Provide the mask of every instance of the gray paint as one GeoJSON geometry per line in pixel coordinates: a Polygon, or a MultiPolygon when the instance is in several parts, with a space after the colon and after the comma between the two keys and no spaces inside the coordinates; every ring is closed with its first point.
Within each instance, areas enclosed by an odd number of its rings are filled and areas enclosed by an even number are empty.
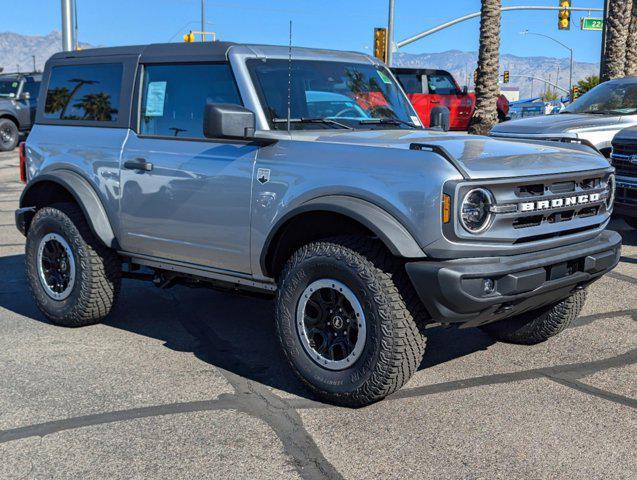
{"type": "MultiPolygon", "coordinates": [[[[266,279],[260,262],[267,242],[284,220],[305,209],[321,207],[339,209],[367,224],[398,255],[424,258],[429,255],[460,257],[478,253],[485,256],[508,255],[581,241],[578,235],[565,235],[547,242],[513,245],[514,234],[500,231],[490,237],[474,238],[457,230],[457,224],[442,226],[441,205],[443,187],[463,181],[459,168],[474,182],[487,185],[551,178],[560,173],[577,177],[581,171],[608,171],[608,162],[597,153],[554,142],[529,144],[489,138],[421,130],[381,130],[358,131],[328,130],[283,132],[269,130],[262,107],[245,68],[246,58],[287,58],[286,47],[223,45],[188,50],[188,46],[123,47],[75,54],[75,59],[59,54],[54,61],[85,62],[125,57],[127,62],[145,55],[156,60],[165,52],[166,58],[190,61],[225,52],[233,68],[244,106],[255,112],[258,136],[268,142],[147,138],[138,136],[132,78],[126,85],[133,108],[129,128],[118,128],[36,125],[27,143],[29,179],[64,168],[83,177],[98,195],[123,252],[154,260],[170,259],[172,263],[259,280],[266,279]],[[155,166],[150,172],[121,169],[125,161],[142,157],[155,166]],[[453,157],[454,163],[432,151],[409,149],[413,142],[441,146],[453,157]],[[263,184],[256,179],[258,169],[270,169],[270,180],[263,184]],[[182,58],[178,52],[191,52],[182,58]]],[[[379,63],[373,58],[356,53],[293,48],[293,58],[301,59],[379,63]]],[[[551,233],[567,228],[560,225],[542,225],[536,233],[551,233]]],[[[605,225],[609,215],[604,210],[596,220],[605,225]]]]}

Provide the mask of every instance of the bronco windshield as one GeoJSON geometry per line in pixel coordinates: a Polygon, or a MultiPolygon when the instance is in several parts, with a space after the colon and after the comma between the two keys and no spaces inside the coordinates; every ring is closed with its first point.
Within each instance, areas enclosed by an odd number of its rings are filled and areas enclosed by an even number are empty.
{"type": "Polygon", "coordinates": [[[0,79],[0,97],[16,97],[19,85],[19,81],[16,80],[0,79]]]}
{"type": "Polygon", "coordinates": [[[287,130],[288,100],[289,95],[291,129],[316,129],[339,128],[370,129],[375,128],[420,128],[420,124],[408,101],[388,71],[383,67],[374,65],[331,61],[316,61],[273,59],[257,59],[246,62],[258,92],[271,128],[279,130],[287,130]]]}
{"type": "Polygon", "coordinates": [[[607,114],[608,115],[631,115],[637,113],[637,83],[632,84],[626,83],[614,83],[610,82],[601,84],[592,89],[563,110],[561,113],[607,114]]]}

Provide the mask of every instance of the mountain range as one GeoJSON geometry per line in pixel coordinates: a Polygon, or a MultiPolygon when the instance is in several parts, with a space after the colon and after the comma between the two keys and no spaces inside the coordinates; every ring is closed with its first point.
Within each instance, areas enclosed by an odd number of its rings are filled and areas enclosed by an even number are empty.
{"type": "MultiPolygon", "coordinates": [[[[519,87],[521,98],[539,95],[546,90],[546,85],[540,81],[528,79],[529,75],[555,82],[556,78],[559,86],[568,89],[569,63],[568,58],[540,57],[520,57],[504,53],[500,57],[500,69],[510,71],[511,81],[508,86],[519,87]]],[[[28,36],[10,32],[0,33],[0,66],[6,71],[31,71],[35,62],[36,70],[42,70],[45,62],[51,55],[60,50],[62,41],[60,32],[54,31],[44,36],[28,36]]],[[[468,52],[456,50],[450,50],[446,52],[417,54],[397,52],[394,57],[395,66],[444,69],[452,73],[460,85],[467,85],[471,89],[473,85],[473,72],[477,64],[477,52],[468,52]]],[[[598,73],[599,65],[594,63],[574,62],[573,82],[598,73]]],[[[90,48],[91,45],[81,43],[80,48],[90,48]]]]}
{"type": "MultiPolygon", "coordinates": [[[[569,86],[569,59],[542,56],[534,57],[523,57],[507,54],[500,54],[500,73],[507,69],[510,74],[510,82],[507,86],[520,88],[520,98],[526,98],[540,95],[547,89],[547,85],[540,80],[533,80],[528,76],[532,76],[552,82],[567,90],[569,86]]],[[[467,52],[456,50],[452,50],[439,53],[415,54],[398,52],[394,56],[394,65],[403,67],[420,68],[433,68],[446,70],[450,72],[461,86],[466,85],[472,90],[474,71],[477,67],[477,52],[467,52]]],[[[573,66],[573,83],[588,76],[599,74],[599,63],[575,62],[573,66]]]]}

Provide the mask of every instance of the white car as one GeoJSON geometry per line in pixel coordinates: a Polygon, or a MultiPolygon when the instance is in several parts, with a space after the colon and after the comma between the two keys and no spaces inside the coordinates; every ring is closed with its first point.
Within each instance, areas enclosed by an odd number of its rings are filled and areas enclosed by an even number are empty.
{"type": "Polygon", "coordinates": [[[611,142],[616,133],[627,127],[637,125],[637,77],[627,77],[603,83],[592,89],[556,115],[540,116],[520,119],[498,124],[491,131],[489,135],[497,137],[555,140],[574,138],[590,142],[607,157],[611,156],[611,142]]]}

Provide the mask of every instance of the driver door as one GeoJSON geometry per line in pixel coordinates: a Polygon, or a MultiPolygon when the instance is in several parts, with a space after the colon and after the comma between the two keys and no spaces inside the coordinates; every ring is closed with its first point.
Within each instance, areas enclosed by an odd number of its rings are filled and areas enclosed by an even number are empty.
{"type": "Polygon", "coordinates": [[[126,142],[121,160],[120,177],[122,191],[120,204],[121,240],[123,249],[129,252],[243,273],[250,273],[250,220],[251,182],[257,147],[246,141],[206,138],[203,133],[203,113],[206,102],[240,104],[241,100],[228,64],[174,64],[146,65],[143,70],[139,130],[130,134],[126,142]]]}

